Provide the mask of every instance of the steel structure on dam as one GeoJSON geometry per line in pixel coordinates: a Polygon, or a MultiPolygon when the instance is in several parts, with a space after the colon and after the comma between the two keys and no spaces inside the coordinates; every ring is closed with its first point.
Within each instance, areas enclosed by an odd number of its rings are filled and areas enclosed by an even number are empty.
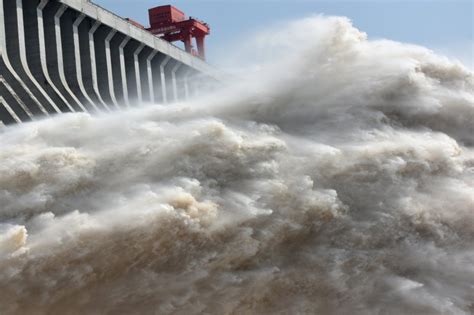
{"type": "Polygon", "coordinates": [[[58,113],[83,111],[93,113],[129,107],[143,102],[164,103],[184,99],[190,95],[202,79],[218,78],[218,72],[202,60],[155,36],[149,32],[102,8],[86,0],[0,0],[0,123],[9,124],[30,121],[39,116],[46,116],[58,113]]]}

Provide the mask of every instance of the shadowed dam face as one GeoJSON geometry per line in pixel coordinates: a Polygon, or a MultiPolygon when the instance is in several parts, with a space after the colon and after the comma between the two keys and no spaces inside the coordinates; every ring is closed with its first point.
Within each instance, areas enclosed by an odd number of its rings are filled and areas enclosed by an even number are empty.
{"type": "Polygon", "coordinates": [[[100,116],[74,113],[0,130],[0,314],[431,314],[470,314],[474,312],[474,92],[473,73],[458,63],[442,58],[423,48],[386,41],[369,41],[344,18],[312,18],[291,24],[280,37],[280,43],[305,29],[305,38],[254,75],[198,101],[167,106],[152,106],[100,116]]]}

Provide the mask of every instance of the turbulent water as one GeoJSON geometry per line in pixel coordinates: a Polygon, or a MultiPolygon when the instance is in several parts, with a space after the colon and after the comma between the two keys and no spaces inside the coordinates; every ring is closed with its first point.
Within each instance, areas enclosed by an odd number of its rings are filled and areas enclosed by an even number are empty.
{"type": "Polygon", "coordinates": [[[72,114],[0,130],[0,314],[474,314],[474,73],[459,63],[440,56],[424,48],[387,41],[370,41],[344,18],[316,17],[292,23],[286,31],[266,38],[284,43],[305,28],[304,41],[281,47],[280,54],[262,66],[258,72],[196,101],[168,106],[143,106],[134,110],[100,116],[72,114]]]}

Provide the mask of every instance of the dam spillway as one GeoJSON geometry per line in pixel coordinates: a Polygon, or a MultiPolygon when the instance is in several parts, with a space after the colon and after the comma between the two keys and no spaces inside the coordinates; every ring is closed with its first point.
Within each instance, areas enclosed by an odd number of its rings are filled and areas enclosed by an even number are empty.
{"type": "Polygon", "coordinates": [[[5,125],[30,121],[40,117],[69,112],[86,112],[95,113],[130,107],[142,103],[167,103],[186,99],[201,87],[202,82],[218,80],[219,72],[204,61],[160,38],[132,23],[86,0],[0,0],[0,123],[5,125]]]}

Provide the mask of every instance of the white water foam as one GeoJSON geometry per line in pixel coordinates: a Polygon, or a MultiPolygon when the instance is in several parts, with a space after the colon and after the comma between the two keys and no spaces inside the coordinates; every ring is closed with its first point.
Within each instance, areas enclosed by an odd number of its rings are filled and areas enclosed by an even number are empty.
{"type": "Polygon", "coordinates": [[[316,17],[291,23],[284,32],[258,38],[280,44],[273,59],[260,67],[260,71],[202,99],[171,106],[149,106],[99,117],[82,114],[71,114],[0,130],[0,314],[470,314],[474,312],[474,73],[459,63],[437,55],[424,48],[387,41],[369,41],[344,18],[316,17]],[[296,36],[306,29],[303,39],[296,36]]]}

